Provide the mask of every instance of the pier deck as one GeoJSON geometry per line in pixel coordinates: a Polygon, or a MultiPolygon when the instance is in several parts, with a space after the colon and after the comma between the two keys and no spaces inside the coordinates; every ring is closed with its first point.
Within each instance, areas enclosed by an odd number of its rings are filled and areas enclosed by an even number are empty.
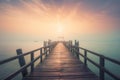
{"type": "Polygon", "coordinates": [[[29,75],[23,78],[23,80],[99,80],[99,78],[92,72],[86,67],[84,65],[81,61],[76,58],[76,56],[75,56],[70,52],[69,51],[64,45],[63,43],[58,43],[51,53],[47,56],[45,60],[36,67],[35,68],[33,72],[29,75]]]}

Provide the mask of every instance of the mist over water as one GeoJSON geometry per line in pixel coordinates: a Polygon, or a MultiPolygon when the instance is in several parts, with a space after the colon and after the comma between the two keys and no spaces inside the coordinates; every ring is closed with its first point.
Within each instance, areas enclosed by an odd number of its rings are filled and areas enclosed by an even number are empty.
{"type": "MultiPolygon", "coordinates": [[[[95,42],[91,41],[86,41],[88,42],[82,42],[81,41],[80,46],[87,49],[98,53],[110,58],[120,61],[120,51],[119,47],[120,49],[120,44],[118,40],[118,42],[116,41],[112,41],[114,42],[110,41],[106,42],[107,41],[93,41],[95,42]]],[[[114,74],[118,76],[120,76],[120,72],[119,74],[120,70],[119,65],[113,63],[109,61],[105,60],[105,68],[107,69],[114,74]]],[[[95,73],[99,76],[99,69],[92,64],[88,61],[88,67],[95,73]]],[[[92,59],[94,61],[99,64],[99,57],[96,56],[89,53],[88,54],[88,58],[92,59]]],[[[109,76],[110,75],[105,74],[105,80],[115,80],[109,76]]],[[[83,57],[81,60],[83,61],[83,57]]]]}
{"type": "MultiPolygon", "coordinates": [[[[103,55],[120,61],[120,8],[120,0],[0,0],[0,60],[2,60],[16,55],[16,49],[22,48],[23,52],[27,52],[33,50],[42,46],[42,41],[47,39],[58,40],[55,38],[64,36],[66,41],[67,40],[72,39],[70,40],[76,39],[80,41],[80,46],[82,47],[101,54],[103,55]],[[34,41],[34,40],[38,40],[39,41],[34,41]]],[[[4,65],[0,65],[0,80],[4,78],[6,73],[11,73],[20,68],[17,60],[10,63],[8,63],[4,65]]],[[[118,66],[107,61],[105,61],[105,67],[106,67],[114,73],[119,76],[120,76],[120,69],[118,66]]],[[[96,62],[99,63],[99,58],[92,55],[88,53],[88,56],[96,62]]],[[[95,68],[92,64],[88,63],[91,67],[90,67],[97,75],[99,70],[95,68]]],[[[30,57],[29,55],[26,59],[27,63],[28,62],[30,57]]],[[[110,80],[114,80],[108,77],[107,76],[106,79],[110,80]]]]}
{"type": "Polygon", "coordinates": [[[17,55],[16,53],[16,49],[21,49],[24,51],[22,52],[27,52],[41,47],[43,45],[42,42],[42,41],[37,42],[35,41],[16,41],[14,42],[6,42],[0,43],[0,56],[1,56],[0,60],[5,59],[9,57],[17,55]]]}
{"type": "MultiPolygon", "coordinates": [[[[80,41],[80,46],[82,47],[90,50],[101,54],[108,57],[115,59],[120,61],[120,43],[118,42],[110,42],[96,41],[92,42],[94,41],[80,41]]],[[[18,41],[14,42],[2,42],[0,45],[0,60],[1,60],[14,56],[18,55],[16,53],[16,49],[22,48],[23,52],[24,53],[38,48],[42,46],[43,44],[43,42],[41,41],[35,42],[37,41],[18,41]]],[[[14,60],[16,61],[13,61],[10,63],[5,64],[1,66],[0,67],[0,79],[4,79],[4,77],[7,77],[5,76],[19,69],[20,68],[18,62],[18,60],[14,60]]],[[[120,69],[119,66],[116,65],[106,61],[105,64],[106,64],[106,68],[107,68],[114,73],[118,75],[119,75],[120,69]]],[[[99,71],[95,66],[88,62],[88,67],[94,72],[98,75],[99,73],[99,71]]],[[[99,63],[99,58],[93,55],[89,54],[88,53],[88,57],[95,61],[95,62],[99,63]]],[[[20,77],[19,80],[21,80],[22,79],[21,74],[19,76],[14,79],[14,80],[18,80],[18,77],[20,77]]],[[[29,55],[26,59],[28,63],[30,59],[30,56],[29,55]]],[[[109,80],[114,80],[108,76],[106,78],[109,80]]],[[[82,61],[82,58],[81,59],[82,61]]]]}
{"type": "MultiPolygon", "coordinates": [[[[34,41],[20,41],[10,42],[6,41],[8,42],[2,41],[4,42],[0,43],[0,60],[6,59],[10,57],[16,56],[17,55],[16,50],[17,49],[22,49],[23,53],[28,52],[41,47],[43,45],[42,41],[36,41],[38,42],[34,41]]],[[[20,69],[19,62],[18,64],[18,59],[15,60],[10,62],[2,65],[0,67],[0,80],[5,78],[5,77],[19,69],[20,69]]],[[[18,76],[13,79],[16,80],[21,80],[22,79],[22,75],[20,73],[18,76]]],[[[26,56],[25,59],[27,64],[30,60],[30,56],[26,56]]],[[[37,51],[35,54],[39,54],[37,51]]],[[[30,71],[29,68],[28,71],[30,71]]]]}
{"type": "Polygon", "coordinates": [[[119,41],[117,42],[112,41],[114,42],[107,42],[99,41],[95,42],[89,41],[87,42],[80,42],[80,46],[82,47],[90,50],[98,53],[111,58],[118,60],[120,60],[120,48],[119,50],[120,46],[120,42],[119,41]]]}

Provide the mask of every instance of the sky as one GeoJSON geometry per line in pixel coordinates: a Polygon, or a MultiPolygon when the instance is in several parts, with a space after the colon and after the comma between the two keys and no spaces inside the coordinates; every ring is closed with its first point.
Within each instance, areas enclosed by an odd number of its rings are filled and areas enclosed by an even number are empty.
{"type": "Polygon", "coordinates": [[[44,40],[49,39],[56,40],[59,36],[63,36],[66,40],[72,39],[89,40],[109,40],[120,41],[120,35],[119,37],[120,31],[120,0],[0,0],[0,41],[12,41],[31,40],[44,40]]]}

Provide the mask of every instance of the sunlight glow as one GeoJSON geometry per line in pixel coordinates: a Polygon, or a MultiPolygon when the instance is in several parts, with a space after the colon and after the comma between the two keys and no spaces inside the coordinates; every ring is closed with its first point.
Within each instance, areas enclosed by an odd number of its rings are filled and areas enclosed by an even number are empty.
{"type": "Polygon", "coordinates": [[[59,36],[63,35],[63,26],[64,28],[63,24],[62,24],[59,22],[58,21],[56,26],[57,28],[56,32],[57,31],[58,36],[59,36]]]}
{"type": "MultiPolygon", "coordinates": [[[[0,11],[0,35],[3,34],[8,35],[8,37],[11,33],[11,36],[21,36],[26,38],[26,36],[32,37],[34,40],[34,37],[42,39],[52,38],[52,39],[64,35],[64,37],[71,38],[78,36],[78,35],[81,36],[97,34],[102,34],[107,32],[111,32],[115,27],[113,27],[117,24],[118,20],[110,16],[105,13],[103,13],[103,11],[100,13],[93,11],[89,11],[88,7],[87,7],[84,5],[79,5],[83,3],[74,2],[73,6],[69,5],[60,5],[62,6],[56,4],[56,6],[48,3],[42,2],[45,0],[32,0],[34,1],[28,0],[20,0],[20,5],[17,7],[14,6],[10,4],[4,4],[0,5],[0,9],[3,9],[1,10],[0,11]],[[29,1],[31,2],[28,2],[29,1]],[[23,36],[24,34],[24,37],[23,36]]],[[[58,0],[54,0],[56,1],[58,0]]],[[[117,26],[116,28],[118,28],[117,26]]]]}

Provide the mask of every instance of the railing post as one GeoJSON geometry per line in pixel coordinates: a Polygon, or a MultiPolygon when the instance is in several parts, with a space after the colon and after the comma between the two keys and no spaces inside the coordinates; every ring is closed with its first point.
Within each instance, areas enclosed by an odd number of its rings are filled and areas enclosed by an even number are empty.
{"type": "Polygon", "coordinates": [[[73,46],[72,52],[75,56],[75,46],[73,46]]]}
{"type": "Polygon", "coordinates": [[[73,52],[73,48],[72,39],[70,42],[70,46],[71,52],[73,52]]]}
{"type": "Polygon", "coordinates": [[[46,57],[48,54],[48,47],[46,47],[45,51],[46,49],[46,57]]]}
{"type": "Polygon", "coordinates": [[[72,46],[72,41],[70,41],[70,49],[72,53],[72,48],[73,44],[72,46]]]}
{"type": "Polygon", "coordinates": [[[104,63],[104,57],[102,56],[100,56],[100,65],[102,68],[101,67],[99,72],[100,76],[100,80],[104,80],[104,70],[102,69],[104,66],[105,61],[104,63]]]}
{"type": "Polygon", "coordinates": [[[50,49],[50,54],[52,50],[52,48],[53,44],[52,46],[51,44],[50,49]]]}
{"type": "Polygon", "coordinates": [[[78,59],[79,59],[79,47],[76,46],[76,52],[77,50],[76,54],[78,59]]]}
{"type": "Polygon", "coordinates": [[[47,48],[49,49],[48,54],[50,53],[50,46],[47,48]]]}
{"type": "Polygon", "coordinates": [[[87,52],[88,51],[84,50],[84,63],[86,67],[87,65],[87,52]]]}
{"type": "MultiPolygon", "coordinates": [[[[20,67],[24,66],[26,63],[24,57],[25,56],[21,56],[18,58],[19,60],[20,67]]],[[[28,74],[27,69],[24,69],[22,72],[22,76],[24,77],[28,74]]],[[[18,49],[16,50],[17,54],[17,55],[21,55],[22,53],[22,49],[18,49]]]]}
{"type": "Polygon", "coordinates": [[[79,61],[81,57],[80,56],[81,52],[79,51],[81,51],[79,47],[78,46],[79,54],[79,61]]]}
{"type": "Polygon", "coordinates": [[[49,55],[51,51],[51,46],[49,46],[49,55]]]}
{"type": "MultiPolygon", "coordinates": [[[[34,59],[34,52],[31,52],[31,63],[34,59]]],[[[34,63],[32,63],[31,66],[31,72],[33,72],[34,68],[34,63]]]]}
{"type": "Polygon", "coordinates": [[[42,47],[40,50],[40,63],[42,63],[42,47]]]}
{"type": "Polygon", "coordinates": [[[45,56],[47,56],[46,47],[44,47],[44,52],[45,56]]]}
{"type": "Polygon", "coordinates": [[[73,53],[75,56],[75,45],[73,48],[73,53]]]}
{"type": "Polygon", "coordinates": [[[45,50],[45,46],[44,49],[44,53],[46,56],[45,50]]]}
{"type": "Polygon", "coordinates": [[[74,47],[75,45],[74,49],[74,53],[77,57],[79,60],[79,41],[75,40],[75,43],[74,47]]]}
{"type": "Polygon", "coordinates": [[[71,47],[71,51],[74,55],[73,51],[74,49],[72,45],[71,47]]]}

